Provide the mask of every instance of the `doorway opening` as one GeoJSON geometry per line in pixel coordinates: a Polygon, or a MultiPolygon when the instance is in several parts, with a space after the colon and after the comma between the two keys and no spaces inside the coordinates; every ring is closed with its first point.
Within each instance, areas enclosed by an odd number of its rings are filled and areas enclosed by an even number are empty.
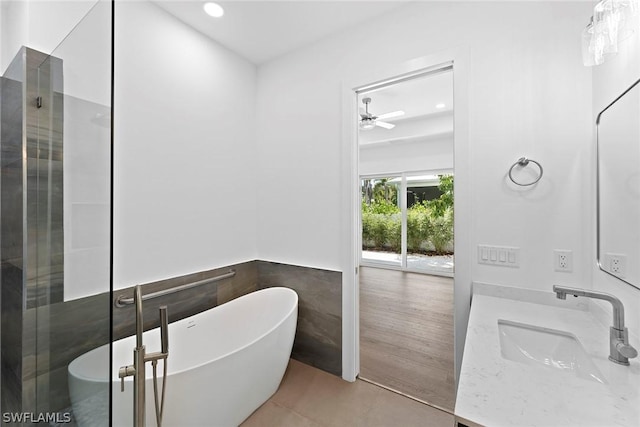
{"type": "Polygon", "coordinates": [[[360,341],[360,378],[377,384],[452,413],[455,405],[454,319],[454,222],[453,218],[454,148],[453,69],[450,64],[441,68],[356,92],[360,109],[358,129],[358,169],[360,188],[359,228],[360,232],[358,266],[360,341]]]}

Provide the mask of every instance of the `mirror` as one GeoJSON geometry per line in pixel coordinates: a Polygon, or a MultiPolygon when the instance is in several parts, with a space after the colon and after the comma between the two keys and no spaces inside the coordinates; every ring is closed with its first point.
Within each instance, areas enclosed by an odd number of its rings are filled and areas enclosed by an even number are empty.
{"type": "Polygon", "coordinates": [[[640,226],[640,79],[599,113],[596,121],[597,139],[597,247],[598,264],[601,270],[635,287],[640,289],[640,226]]]}

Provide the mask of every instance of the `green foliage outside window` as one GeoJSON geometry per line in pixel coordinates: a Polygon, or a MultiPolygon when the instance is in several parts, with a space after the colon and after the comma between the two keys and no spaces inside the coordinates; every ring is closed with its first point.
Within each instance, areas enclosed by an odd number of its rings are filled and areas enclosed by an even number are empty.
{"type": "MultiPolygon", "coordinates": [[[[453,235],[453,175],[442,175],[440,179],[439,189],[442,193],[438,199],[417,203],[407,210],[407,248],[409,253],[430,253],[445,254],[452,245],[453,235]]],[[[392,201],[397,199],[397,189],[393,186],[383,185],[378,182],[373,190],[373,196],[369,204],[363,196],[362,209],[362,233],[363,249],[386,250],[401,251],[401,212],[399,207],[392,201]]]]}
{"type": "Polygon", "coordinates": [[[428,201],[425,202],[428,207],[431,208],[432,212],[435,217],[444,217],[448,211],[453,210],[454,201],[453,190],[454,183],[453,180],[453,175],[439,175],[440,181],[438,188],[442,193],[439,198],[428,201]]]}

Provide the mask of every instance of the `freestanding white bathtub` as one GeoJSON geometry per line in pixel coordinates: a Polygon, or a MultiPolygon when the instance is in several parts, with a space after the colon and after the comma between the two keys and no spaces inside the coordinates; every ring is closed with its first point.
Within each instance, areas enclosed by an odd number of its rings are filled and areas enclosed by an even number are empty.
{"type": "MultiPolygon", "coordinates": [[[[229,427],[238,425],[275,393],[282,379],[291,353],[297,321],[298,298],[296,292],[288,288],[276,287],[256,291],[204,312],[169,325],[169,353],[166,398],[162,427],[211,426],[229,427]]],[[[108,358],[109,346],[105,345],[80,356],[69,365],[69,384],[72,406],[79,425],[92,425],[91,420],[102,411],[107,411],[106,387],[105,362],[108,358]]],[[[125,391],[121,393],[118,372],[120,366],[132,364],[135,335],[113,343],[113,376],[112,380],[113,400],[113,426],[133,426],[133,377],[125,378],[125,391]]],[[[146,366],[146,422],[148,426],[156,426],[151,363],[146,366]]],[[[142,334],[147,353],[160,350],[159,328],[142,334]]],[[[159,387],[161,391],[162,362],[158,362],[159,387]]]]}

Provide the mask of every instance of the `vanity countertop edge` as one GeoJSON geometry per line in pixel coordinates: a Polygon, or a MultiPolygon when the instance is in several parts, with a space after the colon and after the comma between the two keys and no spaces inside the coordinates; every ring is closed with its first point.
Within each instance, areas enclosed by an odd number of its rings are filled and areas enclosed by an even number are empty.
{"type": "MultiPolygon", "coordinates": [[[[609,349],[608,326],[601,324],[589,310],[589,303],[583,297],[564,301],[556,300],[552,291],[548,292],[474,283],[473,302],[471,307],[455,409],[455,414],[485,426],[538,426],[542,427],[563,426],[633,427],[640,426],[640,362],[638,358],[631,360],[629,366],[618,365],[608,360],[609,349]],[[533,366],[502,358],[497,321],[501,319],[569,332],[576,336],[606,380],[606,384],[579,377],[574,374],[544,366],[533,366]]],[[[631,343],[638,348],[637,337],[631,336],[631,343]]]]}

